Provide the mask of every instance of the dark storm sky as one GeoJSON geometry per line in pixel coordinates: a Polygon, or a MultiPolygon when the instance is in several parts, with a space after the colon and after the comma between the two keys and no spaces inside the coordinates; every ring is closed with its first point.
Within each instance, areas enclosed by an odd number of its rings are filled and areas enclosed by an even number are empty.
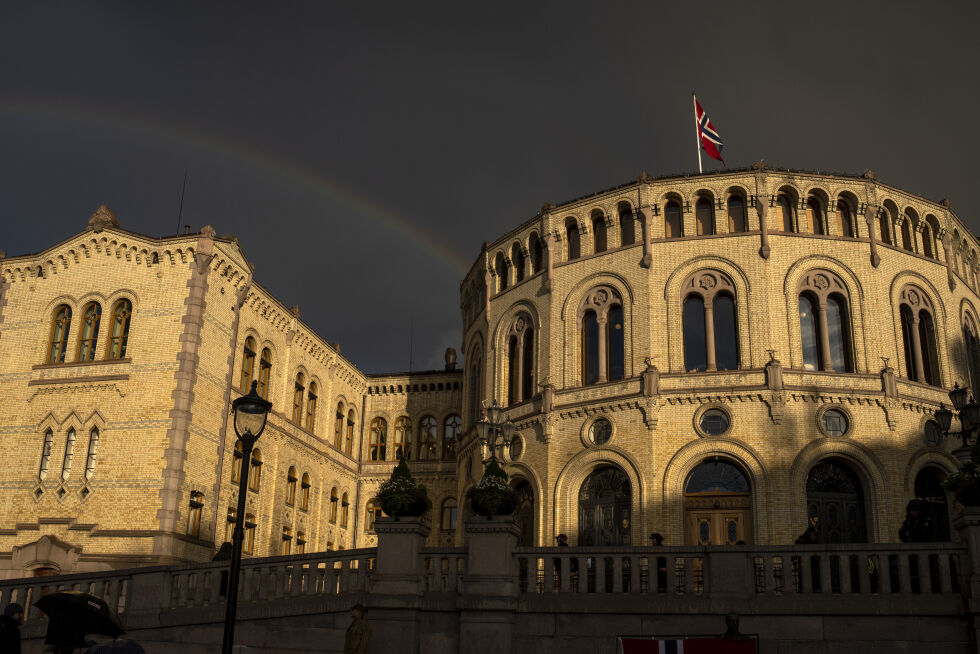
{"type": "Polygon", "coordinates": [[[545,200],[555,203],[634,179],[643,170],[655,175],[697,170],[691,92],[695,90],[724,141],[727,164],[741,168],[763,157],[775,166],[859,173],[870,167],[883,181],[936,200],[946,196],[976,232],[980,221],[970,205],[980,139],[977,127],[980,2],[798,2],[512,3],[293,3],[0,3],[0,248],[12,255],[41,250],[81,230],[98,204],[107,203],[127,229],[157,236],[174,234],[183,169],[190,170],[182,222],[238,236],[259,280],[288,306],[300,304],[304,319],[369,373],[408,369],[410,321],[415,320],[415,369],[440,367],[445,346],[459,346],[458,281],[482,245],[532,216],[545,200]]]}

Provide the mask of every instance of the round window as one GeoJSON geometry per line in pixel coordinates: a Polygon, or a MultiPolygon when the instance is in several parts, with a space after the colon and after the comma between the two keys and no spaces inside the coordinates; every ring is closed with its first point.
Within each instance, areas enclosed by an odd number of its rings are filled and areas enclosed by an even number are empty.
{"type": "Polygon", "coordinates": [[[716,436],[723,434],[730,428],[730,420],[728,414],[724,411],[720,409],[708,409],[701,415],[699,423],[701,430],[706,434],[716,436]]]}
{"type": "Polygon", "coordinates": [[[937,447],[942,443],[943,435],[940,427],[937,422],[931,420],[926,423],[924,436],[926,444],[931,447],[937,447]]]}
{"type": "Polygon", "coordinates": [[[521,456],[523,452],[523,439],[516,435],[510,443],[509,456],[512,461],[517,461],[521,456]]]}
{"type": "Polygon", "coordinates": [[[612,432],[612,426],[610,422],[602,417],[593,422],[589,429],[589,438],[592,443],[598,445],[605,444],[611,438],[612,432]]]}
{"type": "Polygon", "coordinates": [[[847,417],[842,411],[835,409],[828,409],[821,415],[821,423],[825,432],[830,436],[843,436],[848,430],[849,425],[847,417]]]}

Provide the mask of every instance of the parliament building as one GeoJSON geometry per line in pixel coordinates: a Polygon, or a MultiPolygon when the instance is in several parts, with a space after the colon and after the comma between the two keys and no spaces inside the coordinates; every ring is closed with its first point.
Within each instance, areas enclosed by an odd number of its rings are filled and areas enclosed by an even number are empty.
{"type": "Polygon", "coordinates": [[[552,545],[560,532],[574,545],[647,545],[655,532],[668,544],[790,544],[817,517],[821,542],[895,542],[910,500],[926,508],[933,540],[950,540],[950,503],[940,482],[957,467],[958,439],[945,438],[933,416],[955,384],[980,392],[978,241],[947,202],[935,202],[880,182],[870,171],[860,176],[775,170],[761,162],[750,169],[637,180],[556,205],[546,204],[530,219],[500,226],[459,284],[463,341],[447,351],[444,370],[368,375],[260,285],[238,241],[206,227],[196,234],[157,238],[125,231],[110,210],[100,206],[83,231],[40,252],[0,258],[0,485],[0,577],[8,578],[209,560],[243,518],[246,557],[375,546],[376,493],[402,452],[433,502],[429,545],[463,544],[467,490],[478,481],[489,453],[473,429],[488,404],[497,402],[517,428],[514,440],[497,453],[522,501],[517,513],[523,545],[552,545]],[[249,463],[245,516],[235,515],[242,463],[229,407],[253,382],[274,407],[249,463]]]}

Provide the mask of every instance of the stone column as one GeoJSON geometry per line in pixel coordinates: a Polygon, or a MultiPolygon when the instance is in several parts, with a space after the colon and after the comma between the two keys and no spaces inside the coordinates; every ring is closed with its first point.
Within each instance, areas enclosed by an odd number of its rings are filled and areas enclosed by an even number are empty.
{"type": "Polygon", "coordinates": [[[516,358],[516,363],[512,368],[515,379],[510,382],[514,384],[515,392],[515,403],[523,401],[523,368],[524,364],[523,359],[523,355],[524,351],[523,342],[527,335],[527,331],[521,332],[521,338],[516,340],[515,350],[516,358]]]}
{"type": "Polygon", "coordinates": [[[918,313],[913,313],[913,318],[911,330],[914,367],[915,375],[915,381],[924,382],[924,370],[922,348],[919,329],[920,319],[918,313]]]}
{"type": "Polygon", "coordinates": [[[828,325],[826,310],[826,298],[818,298],[818,318],[820,333],[820,343],[822,363],[822,370],[827,371],[833,371],[832,366],[830,348],[828,325]]]}
{"type": "Polygon", "coordinates": [[[876,205],[868,204],[865,209],[865,220],[868,228],[871,254],[870,260],[873,267],[878,267],[880,263],[881,258],[877,251],[877,240],[875,234],[875,226],[874,224],[878,209],[876,205]]]}
{"type": "Polygon", "coordinates": [[[713,302],[709,299],[704,302],[704,322],[706,346],[706,358],[707,370],[712,371],[717,369],[716,363],[715,340],[714,336],[713,313],[713,302]]]}
{"type": "Polygon", "coordinates": [[[653,224],[653,212],[651,207],[644,207],[640,210],[642,218],[642,228],[641,228],[643,243],[643,257],[641,261],[642,266],[648,268],[652,265],[651,245],[653,224]]]}
{"type": "Polygon", "coordinates": [[[941,232],[941,241],[944,249],[945,261],[947,272],[947,279],[950,290],[954,290],[956,286],[956,281],[952,265],[952,245],[951,238],[948,231],[944,229],[941,232]]]}
{"type": "Polygon", "coordinates": [[[597,383],[601,383],[607,381],[607,355],[608,339],[606,334],[608,322],[608,317],[607,312],[600,316],[597,316],[598,360],[598,370],[597,383]]]}
{"type": "Polygon", "coordinates": [[[545,247],[546,264],[545,287],[546,292],[551,292],[553,285],[553,254],[555,238],[553,234],[549,231],[544,234],[543,240],[545,247]]]}
{"type": "Polygon", "coordinates": [[[511,654],[518,593],[518,570],[514,554],[520,531],[512,515],[489,518],[477,518],[467,521],[465,526],[468,542],[467,571],[462,580],[462,592],[459,601],[459,642],[468,654],[511,654]]]}
{"type": "Polygon", "coordinates": [[[756,209],[760,226],[761,242],[759,253],[763,259],[768,259],[770,255],[771,250],[768,237],[767,210],[765,204],[765,200],[762,196],[757,196],[755,202],[756,209]]]}

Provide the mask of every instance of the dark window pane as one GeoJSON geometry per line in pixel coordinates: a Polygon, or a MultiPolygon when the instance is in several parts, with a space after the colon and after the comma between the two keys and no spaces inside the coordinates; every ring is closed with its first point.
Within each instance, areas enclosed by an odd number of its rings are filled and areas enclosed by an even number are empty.
{"type": "Polygon", "coordinates": [[[714,435],[720,435],[724,433],[728,430],[730,423],[728,415],[723,411],[719,409],[709,409],[702,414],[699,423],[700,428],[707,434],[714,435]]]}
{"type": "Polygon", "coordinates": [[[736,233],[746,231],[745,201],[739,196],[733,195],[728,202],[729,226],[729,232],[736,233]]]}
{"type": "Polygon", "coordinates": [[[610,422],[606,419],[600,418],[594,422],[590,428],[589,435],[590,439],[594,444],[601,445],[606,443],[610,439],[612,432],[612,427],[610,422]]]}
{"type": "Polygon", "coordinates": [[[685,486],[685,493],[723,492],[746,493],[750,490],[748,481],[740,469],[735,465],[729,462],[720,460],[701,463],[691,474],[685,486]]]}
{"type": "Polygon", "coordinates": [[[709,235],[714,233],[712,204],[709,200],[702,198],[696,202],[696,215],[697,235],[709,235]]]}
{"type": "Polygon", "coordinates": [[[795,232],[793,216],[793,210],[792,205],[788,197],[784,195],[780,195],[778,198],[778,204],[781,211],[783,231],[788,232],[795,232]]]}
{"type": "Polygon", "coordinates": [[[627,208],[620,209],[619,217],[620,221],[621,245],[624,246],[635,244],[635,222],[631,210],[627,208]]]}
{"type": "Polygon", "coordinates": [[[582,337],[583,384],[588,385],[596,383],[598,376],[598,348],[599,342],[598,323],[596,314],[592,311],[588,311],[583,318],[582,337]]]}
{"type": "Polygon", "coordinates": [[[900,315],[901,319],[905,362],[906,364],[906,378],[912,380],[916,380],[913,350],[913,315],[908,306],[902,305],[900,309],[900,315]]]}
{"type": "Polygon", "coordinates": [[[852,367],[850,363],[849,330],[846,305],[839,296],[833,295],[828,298],[826,310],[831,357],[831,367],[838,372],[850,372],[852,367]]]}
{"type": "Polygon", "coordinates": [[[522,250],[518,244],[513,245],[511,258],[515,273],[515,283],[524,280],[524,256],[522,250]]]}
{"type": "Polygon", "coordinates": [[[523,370],[522,389],[523,393],[522,400],[527,399],[533,396],[535,392],[534,377],[534,334],[533,329],[527,328],[523,336],[523,370]]]}
{"type": "Polygon", "coordinates": [[[510,337],[508,344],[508,404],[513,404],[521,400],[517,396],[517,380],[520,373],[517,369],[518,360],[517,341],[517,337],[510,337]]]}
{"type": "Polygon", "coordinates": [[[605,218],[600,215],[593,218],[594,252],[604,252],[607,248],[607,232],[605,218]]]}
{"type": "Polygon", "coordinates": [[[704,303],[700,296],[690,295],[684,303],[683,316],[685,371],[704,371],[707,367],[704,314],[704,303]]]}
{"type": "Polygon", "coordinates": [[[541,270],[543,254],[541,242],[536,233],[532,233],[529,240],[530,242],[529,248],[530,252],[531,266],[531,274],[535,274],[541,270]]]}
{"type": "Polygon", "coordinates": [[[804,369],[811,370],[820,370],[817,320],[815,304],[808,294],[801,294],[799,298],[799,308],[800,326],[804,365],[804,369]]]}
{"type": "Polygon", "coordinates": [[[939,370],[934,326],[931,314],[923,309],[919,315],[920,319],[919,326],[920,338],[924,370],[924,381],[929,384],[934,385],[939,385],[939,370]]]}
{"type": "Polygon", "coordinates": [[[734,370],[738,368],[738,352],[734,301],[729,295],[718,295],[713,301],[713,315],[715,336],[716,364],[718,370],[734,370]]]}
{"type": "Polygon", "coordinates": [[[572,219],[566,220],[566,232],[568,251],[568,259],[571,260],[579,258],[580,254],[580,238],[577,223],[572,219]]]}
{"type": "Polygon", "coordinates": [[[624,379],[624,336],[623,313],[622,307],[617,306],[610,309],[607,320],[608,335],[607,340],[608,348],[607,352],[609,369],[608,379],[611,381],[624,379]]]}
{"type": "Polygon", "coordinates": [[[677,202],[669,202],[665,208],[665,234],[667,238],[675,238],[683,236],[682,221],[682,216],[680,206],[677,202]]]}

